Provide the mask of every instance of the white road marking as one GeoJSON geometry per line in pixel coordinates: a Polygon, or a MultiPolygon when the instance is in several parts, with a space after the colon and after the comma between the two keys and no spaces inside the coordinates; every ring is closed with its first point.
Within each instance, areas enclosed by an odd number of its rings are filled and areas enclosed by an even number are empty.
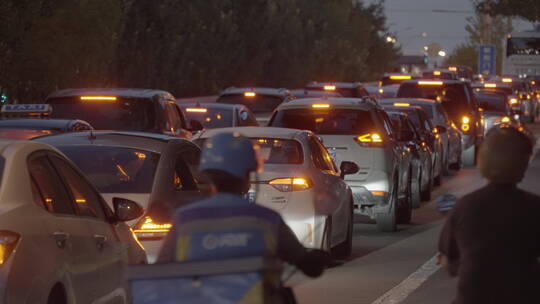
{"type": "Polygon", "coordinates": [[[394,287],[377,299],[371,304],[395,304],[403,302],[409,295],[417,289],[432,275],[441,268],[437,263],[437,255],[435,255],[418,269],[399,284],[394,287]]]}

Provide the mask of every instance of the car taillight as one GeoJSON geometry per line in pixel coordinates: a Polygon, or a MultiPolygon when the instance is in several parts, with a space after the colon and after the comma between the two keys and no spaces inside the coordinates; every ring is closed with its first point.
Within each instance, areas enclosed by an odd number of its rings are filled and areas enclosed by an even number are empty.
{"type": "Polygon", "coordinates": [[[9,231],[0,231],[0,266],[6,263],[6,262],[12,253],[13,253],[20,238],[20,235],[16,233],[9,231]]]}
{"type": "Polygon", "coordinates": [[[140,224],[136,228],[134,231],[135,234],[139,240],[151,240],[164,238],[169,231],[172,227],[172,223],[161,223],[163,224],[154,223],[151,217],[146,216],[140,224]]]}
{"type": "Polygon", "coordinates": [[[272,180],[268,183],[276,189],[281,192],[285,192],[302,191],[310,189],[312,186],[312,181],[306,178],[294,177],[289,178],[280,178],[272,180]]]}
{"type": "Polygon", "coordinates": [[[375,146],[373,147],[378,147],[382,146],[383,142],[383,140],[379,133],[368,133],[367,134],[361,135],[354,138],[355,141],[360,145],[366,147],[370,147],[375,146]]]}
{"type": "Polygon", "coordinates": [[[470,118],[467,116],[463,116],[461,122],[461,130],[465,132],[468,132],[470,129],[470,118]]]}

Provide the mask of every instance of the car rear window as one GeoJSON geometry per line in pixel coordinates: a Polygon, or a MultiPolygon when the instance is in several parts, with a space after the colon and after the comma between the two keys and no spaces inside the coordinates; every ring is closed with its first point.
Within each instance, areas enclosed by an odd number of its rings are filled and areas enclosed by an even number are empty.
{"type": "Polygon", "coordinates": [[[233,127],[233,111],[230,109],[223,109],[201,108],[192,108],[188,107],[183,109],[186,117],[188,121],[194,120],[200,122],[204,128],[209,129],[216,128],[233,127]]]}
{"type": "Polygon", "coordinates": [[[60,133],[56,131],[39,129],[37,130],[31,129],[20,129],[14,128],[12,129],[0,128],[0,138],[4,138],[18,140],[27,140],[42,136],[50,135],[60,133]]]}
{"type": "Polygon", "coordinates": [[[86,176],[98,189],[101,193],[149,193],[151,192],[155,174],[159,160],[161,154],[137,149],[118,147],[83,145],[77,145],[75,146],[58,146],[57,148],[76,164],[86,176]]]}
{"type": "Polygon", "coordinates": [[[79,97],[70,97],[68,98],[55,98],[47,100],[47,103],[51,104],[53,108],[51,118],[68,119],[80,119],[89,122],[95,129],[102,130],[150,131],[155,131],[155,111],[153,102],[148,99],[130,99],[118,97],[116,101],[104,100],[81,101],[79,97]]]}
{"type": "Polygon", "coordinates": [[[233,94],[221,95],[216,102],[218,103],[231,104],[240,104],[244,105],[251,110],[254,114],[273,112],[283,101],[282,97],[277,96],[273,96],[260,94],[256,94],[255,96],[246,97],[243,92],[242,94],[233,94]]]}
{"type": "Polygon", "coordinates": [[[309,130],[317,134],[326,135],[349,135],[362,134],[372,132],[376,129],[371,113],[367,110],[339,109],[322,110],[300,109],[287,109],[278,111],[270,123],[270,126],[307,130],[309,130]]]}
{"type": "Polygon", "coordinates": [[[506,107],[507,105],[506,96],[501,94],[495,94],[476,92],[476,96],[479,103],[480,107],[484,109],[484,111],[501,112],[506,112],[507,108],[506,107]]]}
{"type": "Polygon", "coordinates": [[[420,85],[417,83],[405,83],[400,86],[397,97],[402,98],[423,98],[435,100],[439,100],[447,112],[453,119],[461,116],[463,112],[468,112],[470,107],[468,97],[465,90],[465,85],[457,83],[453,84],[433,85],[420,85]]]}
{"type": "Polygon", "coordinates": [[[254,144],[259,145],[259,154],[265,164],[303,164],[303,150],[301,145],[298,141],[290,139],[268,138],[253,138],[254,144]]]}

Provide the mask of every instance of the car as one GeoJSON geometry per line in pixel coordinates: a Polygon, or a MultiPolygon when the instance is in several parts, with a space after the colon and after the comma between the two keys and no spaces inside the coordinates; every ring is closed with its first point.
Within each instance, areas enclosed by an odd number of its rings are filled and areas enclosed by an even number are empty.
{"type": "Polygon", "coordinates": [[[14,139],[21,140],[26,140],[41,136],[66,132],[74,132],[92,130],[92,126],[88,123],[82,120],[74,119],[70,120],[60,119],[46,119],[52,110],[51,106],[47,104],[5,104],[0,111],[0,138],[14,139]]]}
{"type": "Polygon", "coordinates": [[[422,200],[429,200],[431,197],[431,193],[433,186],[432,170],[433,166],[432,156],[432,152],[429,146],[425,142],[415,126],[409,118],[407,113],[396,111],[387,111],[392,122],[397,135],[397,140],[405,145],[406,149],[410,150],[412,169],[410,181],[412,206],[414,208],[419,208],[422,200]]]}
{"type": "Polygon", "coordinates": [[[487,90],[475,89],[475,94],[483,113],[484,119],[484,129],[486,133],[492,128],[496,125],[503,123],[510,124],[517,124],[512,113],[511,107],[507,101],[507,97],[504,93],[500,92],[493,91],[487,90]]]}
{"type": "Polygon", "coordinates": [[[407,80],[400,85],[397,96],[399,98],[425,98],[439,101],[450,118],[460,130],[462,142],[461,144],[462,158],[462,164],[466,166],[474,166],[476,163],[476,155],[484,134],[481,111],[472,89],[471,84],[467,81],[440,79],[442,80],[407,80]]]}
{"type": "Polygon", "coordinates": [[[339,92],[333,91],[308,90],[306,89],[295,89],[297,90],[292,90],[290,91],[292,95],[295,99],[302,98],[306,98],[321,97],[325,96],[330,97],[342,97],[342,96],[339,92]]]}
{"type": "Polygon", "coordinates": [[[169,135],[181,138],[190,138],[191,134],[185,119],[174,98],[170,93],[158,90],[138,89],[100,88],[96,89],[66,89],[57,91],[49,95],[45,100],[45,104],[51,104],[54,110],[49,117],[57,119],[79,119],[87,121],[97,130],[115,130],[156,133],[169,135]]]}
{"type": "MultiPolygon", "coordinates": [[[[382,105],[391,105],[400,107],[405,109],[409,107],[418,107],[422,109],[433,127],[431,131],[426,127],[420,127],[417,119],[412,119],[413,123],[416,121],[415,125],[423,138],[427,139],[427,143],[431,145],[433,153],[437,153],[438,149],[431,143],[434,142],[434,135],[437,135],[442,143],[442,150],[440,158],[443,164],[441,167],[445,175],[450,169],[457,170],[461,170],[461,133],[452,122],[449,118],[441,103],[434,100],[414,98],[393,98],[378,101],[382,105]]],[[[424,117],[424,114],[419,114],[419,117],[424,117]]]]}
{"type": "Polygon", "coordinates": [[[344,97],[352,97],[357,98],[366,97],[370,95],[364,86],[364,85],[358,82],[318,82],[314,81],[309,83],[305,86],[305,89],[310,90],[316,90],[330,92],[337,92],[344,97]]]}
{"type": "MultiPolygon", "coordinates": [[[[389,112],[401,112],[407,114],[408,118],[419,132],[424,142],[431,149],[432,163],[432,171],[425,172],[424,174],[429,174],[433,181],[433,184],[437,186],[441,185],[442,181],[442,176],[446,173],[445,169],[446,161],[444,153],[444,147],[443,142],[439,135],[434,131],[435,129],[425,112],[421,108],[414,106],[407,106],[401,103],[393,103],[389,105],[382,104],[383,109],[389,112]]],[[[430,200],[430,192],[423,192],[422,196],[424,200],[430,200]]]]}
{"type": "Polygon", "coordinates": [[[504,94],[509,105],[514,119],[517,120],[522,120],[523,106],[523,101],[522,101],[518,90],[514,89],[512,84],[506,83],[479,82],[478,82],[472,84],[472,87],[475,93],[476,92],[482,91],[487,93],[491,92],[495,94],[504,94]]]}
{"type": "Polygon", "coordinates": [[[425,79],[438,79],[457,80],[458,76],[457,71],[453,71],[446,69],[429,69],[431,70],[427,70],[422,73],[422,78],[425,79]]]}
{"type": "Polygon", "coordinates": [[[399,85],[390,85],[384,86],[370,85],[372,86],[367,86],[365,87],[371,97],[375,99],[388,98],[394,97],[397,92],[399,85]]]}
{"type": "Polygon", "coordinates": [[[0,190],[1,211],[0,216],[0,277],[2,281],[1,296],[4,303],[97,303],[101,302],[128,303],[124,272],[128,265],[146,263],[145,252],[124,222],[140,216],[142,210],[136,203],[119,197],[114,199],[114,213],[107,205],[98,192],[77,168],[57,150],[47,144],[31,141],[1,140],[0,175],[2,179],[0,190]]]}
{"type": "Polygon", "coordinates": [[[474,77],[474,74],[473,69],[468,66],[460,65],[454,65],[446,67],[448,70],[457,73],[457,77],[461,80],[468,80],[472,81],[474,77]]]}
{"type": "Polygon", "coordinates": [[[345,180],[352,190],[355,204],[355,213],[365,215],[375,220],[378,228],[382,231],[396,231],[398,220],[406,217],[412,207],[410,199],[409,178],[411,169],[406,156],[408,152],[401,144],[396,141],[396,135],[393,130],[391,121],[387,114],[376,102],[369,98],[313,98],[309,99],[300,99],[280,105],[274,113],[268,126],[308,130],[312,131],[320,138],[337,164],[346,161],[352,161],[360,165],[360,169],[358,173],[345,176],[345,180]]]}
{"type": "Polygon", "coordinates": [[[358,169],[355,163],[343,162],[339,170],[327,151],[316,136],[312,132],[292,129],[263,127],[239,127],[208,130],[196,136],[194,141],[203,146],[205,140],[217,134],[225,132],[234,132],[251,139],[258,146],[258,150],[264,162],[264,169],[251,180],[252,186],[250,199],[254,202],[279,212],[301,242],[307,247],[333,251],[337,256],[342,258],[350,255],[352,248],[353,216],[353,199],[351,190],[343,179],[345,175],[356,173],[358,169]]]}
{"type": "Polygon", "coordinates": [[[197,130],[218,128],[244,126],[259,126],[259,125],[253,113],[247,107],[243,105],[208,103],[197,103],[193,104],[182,104],[180,107],[184,113],[192,130],[197,130]]]}
{"type": "MultiPolygon", "coordinates": [[[[503,77],[494,77],[489,80],[489,82],[484,83],[484,88],[488,89],[501,90],[505,87],[509,87],[517,97],[519,99],[521,106],[521,111],[520,118],[523,123],[534,123],[537,115],[539,106],[535,99],[535,95],[529,82],[524,79],[516,77],[505,76],[503,77]]],[[[509,89],[505,89],[506,93],[508,93],[509,89]]]]}
{"type": "Polygon", "coordinates": [[[216,102],[220,104],[240,104],[245,106],[253,112],[260,125],[266,125],[273,111],[279,104],[293,100],[294,98],[289,90],[281,88],[264,88],[258,87],[250,88],[230,87],[221,92],[216,102]]]}
{"type": "Polygon", "coordinates": [[[205,197],[209,191],[208,186],[200,182],[196,174],[200,153],[199,147],[187,140],[160,134],[113,131],[67,133],[38,138],[34,140],[49,144],[61,151],[75,163],[100,192],[109,204],[113,203],[113,197],[121,196],[136,202],[145,210],[145,216],[127,223],[133,227],[135,234],[146,249],[149,262],[155,262],[162,242],[171,225],[170,221],[175,209],[205,197]]]}

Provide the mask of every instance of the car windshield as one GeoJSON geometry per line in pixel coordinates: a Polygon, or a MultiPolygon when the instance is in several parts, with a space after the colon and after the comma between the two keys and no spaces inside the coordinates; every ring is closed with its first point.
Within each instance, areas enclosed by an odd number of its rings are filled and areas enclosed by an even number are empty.
{"type": "Polygon", "coordinates": [[[303,151],[301,145],[298,141],[290,139],[266,138],[253,138],[254,144],[258,145],[259,154],[265,164],[303,164],[303,151]]]}
{"type": "Polygon", "coordinates": [[[278,111],[270,123],[272,127],[283,127],[288,128],[310,130],[317,134],[328,135],[345,135],[362,134],[374,131],[375,127],[371,113],[366,110],[338,109],[324,110],[299,109],[291,109],[287,110],[278,111]]]}
{"type": "Polygon", "coordinates": [[[142,150],[129,148],[106,146],[82,145],[58,146],[57,148],[76,164],[86,176],[98,189],[101,193],[151,193],[154,177],[159,160],[161,154],[142,150]]]}
{"type": "Polygon", "coordinates": [[[492,94],[488,93],[476,92],[476,96],[480,106],[484,111],[499,112],[506,112],[507,108],[506,99],[505,95],[499,94],[492,94]]]}
{"type": "Polygon", "coordinates": [[[435,100],[439,100],[449,115],[451,117],[455,119],[459,118],[463,112],[468,112],[469,106],[468,99],[466,94],[464,85],[459,83],[438,85],[439,84],[427,84],[427,85],[415,83],[403,83],[398,92],[397,97],[402,98],[423,98],[435,100]]]}
{"type": "MultiPolygon", "coordinates": [[[[330,92],[336,92],[343,97],[357,97],[358,90],[356,88],[352,88],[336,87],[334,91],[327,91],[330,92]]],[[[324,87],[324,86],[316,86],[312,87],[305,88],[309,90],[326,91],[324,87]]]]}
{"type": "Polygon", "coordinates": [[[53,110],[50,118],[67,119],[80,119],[89,122],[95,129],[102,130],[148,131],[155,131],[155,114],[152,100],[145,99],[133,99],[119,98],[115,101],[82,101],[77,97],[71,98],[55,98],[47,100],[47,103],[52,104],[53,110]]]}
{"type": "Polygon", "coordinates": [[[231,104],[239,104],[244,105],[248,108],[255,114],[262,113],[267,113],[272,112],[283,102],[282,97],[259,94],[255,94],[248,96],[243,93],[241,94],[229,94],[220,96],[216,102],[218,103],[231,104]]]}
{"type": "Polygon", "coordinates": [[[206,129],[218,128],[231,127],[233,126],[233,109],[218,109],[206,108],[194,107],[192,108],[188,107],[184,109],[185,115],[188,121],[198,121],[206,129]]]}
{"type": "Polygon", "coordinates": [[[428,104],[422,103],[415,104],[417,103],[415,103],[411,105],[413,105],[422,108],[424,112],[425,112],[429,119],[433,119],[434,116],[433,111],[433,106],[428,104]]]}

